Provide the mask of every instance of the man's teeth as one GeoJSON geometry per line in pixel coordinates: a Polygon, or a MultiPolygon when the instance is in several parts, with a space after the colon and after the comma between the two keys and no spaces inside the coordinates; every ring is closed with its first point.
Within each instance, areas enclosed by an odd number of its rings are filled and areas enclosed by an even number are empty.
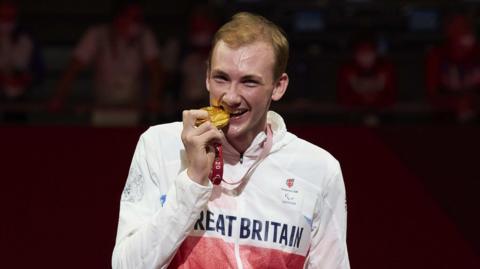
{"type": "Polygon", "coordinates": [[[231,116],[238,116],[246,112],[247,111],[238,111],[230,113],[231,116]]]}

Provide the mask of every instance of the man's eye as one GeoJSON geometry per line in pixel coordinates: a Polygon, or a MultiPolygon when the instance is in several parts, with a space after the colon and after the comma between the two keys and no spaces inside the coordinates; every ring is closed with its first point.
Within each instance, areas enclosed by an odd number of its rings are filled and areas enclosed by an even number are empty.
{"type": "Polygon", "coordinates": [[[244,85],[248,87],[256,87],[259,83],[257,81],[253,80],[247,80],[243,82],[244,85]]]}
{"type": "Polygon", "coordinates": [[[214,80],[217,82],[226,82],[227,80],[227,78],[223,76],[214,76],[214,80]]]}

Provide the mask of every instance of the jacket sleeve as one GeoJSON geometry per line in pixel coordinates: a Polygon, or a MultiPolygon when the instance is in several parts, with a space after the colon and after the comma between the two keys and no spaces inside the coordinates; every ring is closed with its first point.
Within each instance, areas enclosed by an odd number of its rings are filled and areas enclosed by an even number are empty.
{"type": "MultiPolygon", "coordinates": [[[[156,179],[156,174],[150,171],[145,152],[145,143],[142,135],[135,151],[126,184],[121,198],[119,219],[116,242],[112,258],[112,268],[166,268],[177,250],[192,228],[200,212],[204,208],[210,197],[212,186],[202,186],[189,179],[186,171],[181,171],[167,190],[162,188],[156,179]]],[[[168,168],[160,166],[160,170],[168,168]]]]}
{"type": "Polygon", "coordinates": [[[312,268],[319,269],[323,268],[330,269],[349,269],[350,267],[346,242],[346,200],[345,189],[342,174],[338,162],[336,162],[336,169],[325,188],[325,190],[317,200],[315,213],[312,228],[312,238],[311,245],[305,268],[312,268]]]}

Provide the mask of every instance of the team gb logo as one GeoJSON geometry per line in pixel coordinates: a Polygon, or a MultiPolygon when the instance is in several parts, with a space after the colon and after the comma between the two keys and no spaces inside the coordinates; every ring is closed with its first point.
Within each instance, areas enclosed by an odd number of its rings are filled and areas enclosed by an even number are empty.
{"type": "Polygon", "coordinates": [[[291,178],[286,180],[286,185],[289,187],[287,188],[291,188],[294,184],[294,180],[295,179],[291,178]]]}

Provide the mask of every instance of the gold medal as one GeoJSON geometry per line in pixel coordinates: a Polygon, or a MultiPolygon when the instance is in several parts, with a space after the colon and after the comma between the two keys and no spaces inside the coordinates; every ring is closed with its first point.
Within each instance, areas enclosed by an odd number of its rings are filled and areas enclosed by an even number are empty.
{"type": "Polygon", "coordinates": [[[207,107],[200,108],[208,112],[208,119],[200,119],[196,120],[195,124],[198,128],[198,126],[206,121],[210,121],[213,125],[220,129],[224,127],[228,124],[230,117],[229,113],[227,112],[222,108],[220,107],[211,106],[207,107]]]}

